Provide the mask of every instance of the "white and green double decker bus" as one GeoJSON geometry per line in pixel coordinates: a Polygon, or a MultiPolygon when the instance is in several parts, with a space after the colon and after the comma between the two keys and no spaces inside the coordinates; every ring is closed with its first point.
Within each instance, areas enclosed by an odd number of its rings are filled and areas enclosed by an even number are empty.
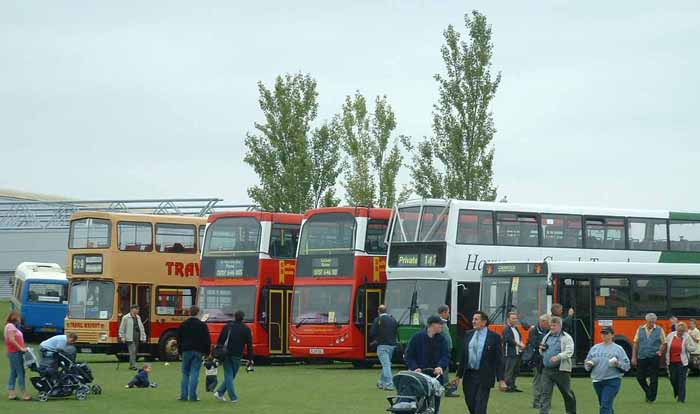
{"type": "MultiPolygon", "coordinates": [[[[400,325],[400,340],[405,343],[443,303],[451,307],[451,329],[454,337],[461,337],[463,332],[471,328],[471,315],[479,306],[480,277],[485,263],[497,261],[566,261],[674,263],[700,263],[700,213],[579,207],[452,200],[423,199],[405,202],[396,207],[390,228],[385,302],[400,325]]],[[[523,314],[526,324],[536,323],[523,314]]]]}

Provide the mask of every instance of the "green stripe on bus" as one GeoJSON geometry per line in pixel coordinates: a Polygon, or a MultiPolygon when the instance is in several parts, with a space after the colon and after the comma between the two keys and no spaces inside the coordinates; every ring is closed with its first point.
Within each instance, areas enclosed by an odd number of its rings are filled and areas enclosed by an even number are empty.
{"type": "Polygon", "coordinates": [[[700,213],[678,212],[670,212],[670,219],[673,220],[699,220],[700,222],[700,213]]]}
{"type": "Polygon", "coordinates": [[[661,263],[700,263],[700,252],[690,252],[670,251],[662,252],[659,261],[661,263]]]}
{"type": "Polygon", "coordinates": [[[424,327],[416,325],[404,325],[400,326],[398,330],[399,342],[406,345],[414,334],[420,331],[424,327]]]}

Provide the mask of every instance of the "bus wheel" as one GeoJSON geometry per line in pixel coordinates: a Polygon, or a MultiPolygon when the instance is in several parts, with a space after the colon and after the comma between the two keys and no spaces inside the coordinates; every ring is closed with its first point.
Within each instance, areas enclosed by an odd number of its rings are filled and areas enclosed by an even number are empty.
{"type": "Polygon", "coordinates": [[[161,338],[159,342],[158,349],[158,353],[160,361],[176,361],[179,356],[177,338],[175,331],[167,331],[161,338]]]}

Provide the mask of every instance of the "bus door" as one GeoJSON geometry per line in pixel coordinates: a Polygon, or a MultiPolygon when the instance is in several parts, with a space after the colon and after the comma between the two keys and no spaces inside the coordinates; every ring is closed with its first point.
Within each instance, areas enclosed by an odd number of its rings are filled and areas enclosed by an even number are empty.
{"type": "Polygon", "coordinates": [[[370,338],[370,331],[372,323],[378,315],[378,308],[382,303],[382,289],[367,289],[365,292],[364,326],[365,346],[365,357],[377,357],[376,349],[377,347],[376,343],[372,345],[373,338],[370,338]]]}
{"type": "Polygon", "coordinates": [[[139,314],[142,322],[144,326],[146,338],[146,342],[150,344],[150,326],[151,320],[150,316],[151,306],[151,285],[135,285],[136,295],[136,299],[135,303],[140,307],[139,314]]]}
{"type": "Polygon", "coordinates": [[[450,323],[457,324],[457,332],[460,339],[464,338],[464,332],[468,331],[472,329],[472,316],[479,308],[479,300],[480,282],[459,282],[457,286],[457,320],[450,323]]]}
{"type": "Polygon", "coordinates": [[[288,333],[289,325],[289,313],[291,302],[292,291],[285,289],[273,289],[269,290],[268,307],[269,333],[269,346],[270,354],[281,354],[288,353],[289,349],[288,333]]]}
{"type": "Polygon", "coordinates": [[[592,282],[590,278],[582,277],[562,277],[560,280],[559,295],[559,302],[563,305],[565,315],[569,308],[573,308],[575,312],[572,323],[572,330],[571,334],[574,340],[575,348],[575,362],[582,364],[589,350],[593,345],[594,329],[592,314],[592,282]]]}

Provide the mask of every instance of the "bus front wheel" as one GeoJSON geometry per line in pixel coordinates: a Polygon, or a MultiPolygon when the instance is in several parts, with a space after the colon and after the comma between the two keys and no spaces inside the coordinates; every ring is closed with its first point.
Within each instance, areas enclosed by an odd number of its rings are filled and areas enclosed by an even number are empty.
{"type": "Polygon", "coordinates": [[[161,338],[159,342],[158,349],[158,356],[160,360],[165,362],[170,361],[175,361],[178,359],[179,355],[176,331],[167,331],[161,338]]]}

